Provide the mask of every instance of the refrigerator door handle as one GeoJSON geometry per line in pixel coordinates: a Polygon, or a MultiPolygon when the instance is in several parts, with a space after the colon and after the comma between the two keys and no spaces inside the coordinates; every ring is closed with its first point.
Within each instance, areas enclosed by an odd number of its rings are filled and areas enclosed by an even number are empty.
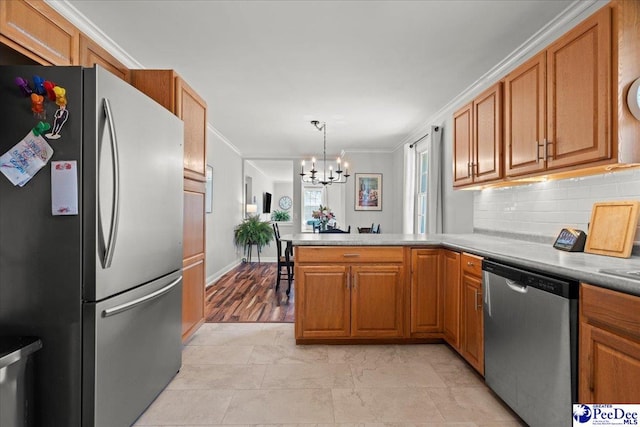
{"type": "Polygon", "coordinates": [[[112,155],[113,183],[113,193],[111,217],[111,223],[109,229],[109,237],[104,256],[102,260],[102,267],[106,269],[110,267],[112,262],[118,229],[120,192],[119,181],[119,166],[118,145],[114,122],[109,100],[105,98],[103,102],[104,111],[107,119],[110,135],[112,155]]]}
{"type": "Polygon", "coordinates": [[[102,317],[109,317],[115,315],[133,308],[139,305],[146,303],[167,293],[179,283],[182,279],[182,275],[175,280],[166,286],[147,295],[117,306],[103,310],[102,317]]]}

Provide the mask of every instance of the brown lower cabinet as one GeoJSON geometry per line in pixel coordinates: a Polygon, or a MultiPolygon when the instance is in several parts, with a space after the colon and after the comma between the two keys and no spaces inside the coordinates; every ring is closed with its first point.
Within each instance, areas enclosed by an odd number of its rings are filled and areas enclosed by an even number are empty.
{"type": "Polygon", "coordinates": [[[582,283],[580,295],[579,354],[579,402],[586,403],[611,404],[616,403],[640,403],[640,329],[640,297],[630,295],[582,283]]]}
{"type": "Polygon", "coordinates": [[[295,266],[296,317],[295,324],[297,340],[311,339],[380,338],[402,338],[404,333],[404,283],[403,248],[321,247],[297,247],[296,252],[295,266]],[[384,262],[376,262],[378,255],[389,260],[384,262]]]}
{"type": "Polygon", "coordinates": [[[412,249],[411,253],[410,310],[410,333],[412,337],[424,337],[441,336],[443,326],[444,308],[442,302],[443,289],[441,275],[441,257],[442,251],[438,249],[412,249]]]}
{"type": "Polygon", "coordinates": [[[461,313],[460,354],[482,375],[484,375],[484,347],[483,343],[484,337],[483,318],[482,295],[482,258],[471,254],[463,253],[461,257],[461,313]]]}
{"type": "Polygon", "coordinates": [[[484,374],[484,365],[481,257],[440,248],[414,247],[352,246],[300,246],[295,249],[296,305],[295,335],[298,343],[329,341],[359,341],[428,342],[444,339],[466,359],[480,374],[484,374]],[[409,271],[405,276],[405,266],[409,271]]]}
{"type": "Polygon", "coordinates": [[[442,261],[443,307],[444,311],[443,326],[443,332],[445,341],[460,352],[460,325],[461,301],[460,297],[461,289],[461,280],[460,253],[448,250],[442,250],[442,261]]]}

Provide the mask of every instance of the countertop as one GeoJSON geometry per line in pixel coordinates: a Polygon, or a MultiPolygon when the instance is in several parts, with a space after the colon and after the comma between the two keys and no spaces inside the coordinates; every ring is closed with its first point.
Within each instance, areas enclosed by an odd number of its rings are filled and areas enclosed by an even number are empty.
{"type": "Polygon", "coordinates": [[[567,252],[558,250],[547,244],[477,233],[469,234],[438,234],[424,235],[402,234],[315,234],[308,233],[291,235],[290,239],[294,246],[411,246],[415,245],[436,246],[472,253],[483,257],[536,271],[577,280],[599,286],[631,294],[640,296],[640,281],[601,272],[602,269],[640,271],[640,257],[636,256],[627,259],[577,252],[567,252]]]}

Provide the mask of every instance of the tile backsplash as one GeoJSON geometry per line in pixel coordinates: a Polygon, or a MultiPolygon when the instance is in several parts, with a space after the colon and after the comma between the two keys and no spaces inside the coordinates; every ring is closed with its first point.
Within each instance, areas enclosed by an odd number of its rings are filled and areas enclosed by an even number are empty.
{"type": "MultiPolygon", "coordinates": [[[[640,170],[626,170],[585,177],[535,183],[522,186],[480,190],[474,194],[474,229],[480,231],[526,234],[542,238],[554,239],[563,227],[577,228],[587,232],[593,203],[598,202],[620,200],[640,200],[640,170]]],[[[640,242],[640,227],[638,227],[634,241],[637,246],[640,242]]]]}

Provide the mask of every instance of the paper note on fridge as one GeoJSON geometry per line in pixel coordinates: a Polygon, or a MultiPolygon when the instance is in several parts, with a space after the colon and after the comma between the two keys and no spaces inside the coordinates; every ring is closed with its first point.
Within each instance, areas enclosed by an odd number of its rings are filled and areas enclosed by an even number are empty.
{"type": "Polygon", "coordinates": [[[76,161],[53,161],[51,165],[51,189],[52,215],[78,215],[78,190],[77,167],[76,161]]]}
{"type": "Polygon", "coordinates": [[[47,163],[53,154],[53,150],[42,136],[36,136],[30,130],[29,134],[0,157],[0,170],[13,184],[22,187],[47,163]]]}

